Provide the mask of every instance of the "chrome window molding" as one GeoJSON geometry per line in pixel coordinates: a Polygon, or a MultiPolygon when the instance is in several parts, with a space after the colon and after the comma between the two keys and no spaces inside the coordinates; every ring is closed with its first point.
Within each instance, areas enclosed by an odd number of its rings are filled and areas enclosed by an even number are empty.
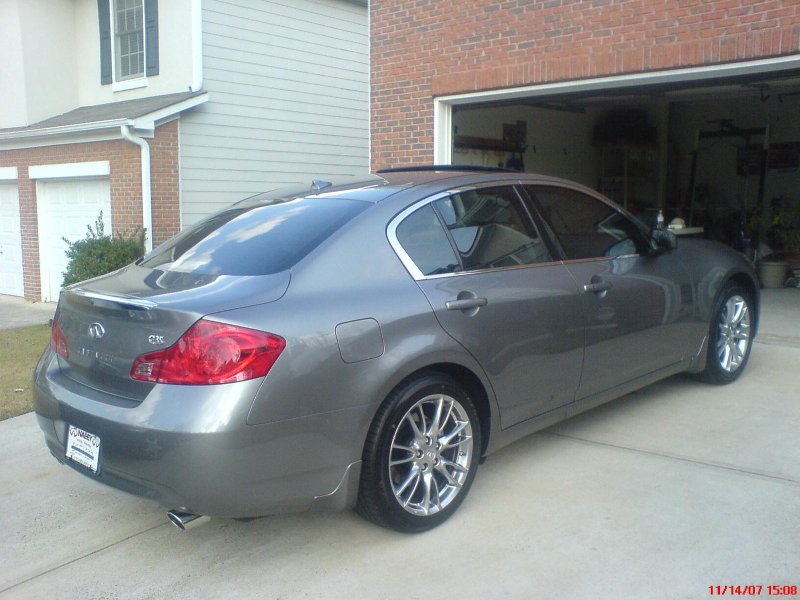
{"type": "MultiPolygon", "coordinates": [[[[427,205],[455,194],[473,190],[503,186],[512,187],[518,197],[520,192],[516,189],[523,181],[505,182],[492,181],[479,184],[453,188],[444,192],[439,192],[416,202],[408,207],[392,218],[387,227],[387,237],[390,244],[406,269],[415,281],[421,281],[493,272],[558,265],[565,262],[559,260],[481,269],[476,269],[431,275],[423,274],[405,250],[397,237],[396,230],[402,221],[417,210],[427,205]]],[[[519,198],[522,207],[527,212],[528,208],[522,198],[519,198]]],[[[541,231],[536,234],[542,235],[541,231]]],[[[601,257],[607,259],[612,257],[601,257]]]]}
{"type": "Polygon", "coordinates": [[[453,274],[443,274],[428,276],[424,275],[404,249],[397,236],[396,230],[402,221],[417,210],[427,205],[440,199],[445,198],[453,194],[453,190],[452,191],[440,192],[416,202],[402,211],[391,220],[387,227],[387,237],[391,246],[411,276],[417,281],[432,278],[445,277],[453,274]]]}

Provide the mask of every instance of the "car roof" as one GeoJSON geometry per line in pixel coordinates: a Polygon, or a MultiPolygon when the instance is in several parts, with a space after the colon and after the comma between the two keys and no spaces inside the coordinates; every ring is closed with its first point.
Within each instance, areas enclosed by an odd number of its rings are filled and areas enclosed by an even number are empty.
{"type": "Polygon", "coordinates": [[[451,165],[434,165],[403,167],[379,170],[375,174],[347,177],[336,177],[331,180],[313,180],[310,185],[300,185],[284,187],[260,193],[240,201],[237,205],[260,204],[278,200],[313,197],[359,200],[377,203],[399,192],[416,188],[426,188],[432,192],[478,184],[496,182],[510,183],[522,181],[546,183],[576,185],[572,182],[558,178],[539,174],[521,172],[498,168],[451,165]]]}

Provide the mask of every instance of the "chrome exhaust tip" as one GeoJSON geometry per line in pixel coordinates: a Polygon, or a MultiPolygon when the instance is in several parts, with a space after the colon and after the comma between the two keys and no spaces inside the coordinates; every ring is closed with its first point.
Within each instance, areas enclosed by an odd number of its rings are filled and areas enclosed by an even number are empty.
{"type": "Polygon", "coordinates": [[[170,522],[177,528],[182,531],[185,531],[197,527],[210,521],[210,517],[205,515],[199,515],[176,510],[171,510],[167,512],[167,516],[170,522]]]}

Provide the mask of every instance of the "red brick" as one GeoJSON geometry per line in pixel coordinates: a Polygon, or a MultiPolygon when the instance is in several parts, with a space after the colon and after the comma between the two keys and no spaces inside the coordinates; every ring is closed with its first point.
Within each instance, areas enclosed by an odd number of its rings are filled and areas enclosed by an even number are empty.
{"type": "Polygon", "coordinates": [[[372,91],[372,167],[431,163],[433,150],[431,135],[433,98],[438,96],[572,79],[729,62],[797,53],[800,49],[800,2],[775,0],[688,0],[679,2],[663,0],[543,0],[535,3],[519,0],[487,0],[422,2],[418,0],[374,0],[370,1],[372,91]],[[406,80],[408,86],[396,86],[406,80]]]}

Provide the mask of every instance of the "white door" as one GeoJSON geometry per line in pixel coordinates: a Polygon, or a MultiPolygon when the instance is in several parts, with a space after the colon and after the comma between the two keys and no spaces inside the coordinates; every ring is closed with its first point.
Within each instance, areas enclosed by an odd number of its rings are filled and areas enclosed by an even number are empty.
{"type": "Polygon", "coordinates": [[[17,182],[0,182],[0,294],[24,296],[19,206],[17,182]]]}
{"type": "Polygon", "coordinates": [[[105,233],[110,234],[112,230],[109,180],[105,179],[91,180],[81,179],[79,180],[37,181],[38,226],[42,297],[42,301],[57,301],[68,262],[66,255],[67,245],[64,238],[72,242],[85,238],[88,224],[93,227],[102,210],[105,233]]]}

